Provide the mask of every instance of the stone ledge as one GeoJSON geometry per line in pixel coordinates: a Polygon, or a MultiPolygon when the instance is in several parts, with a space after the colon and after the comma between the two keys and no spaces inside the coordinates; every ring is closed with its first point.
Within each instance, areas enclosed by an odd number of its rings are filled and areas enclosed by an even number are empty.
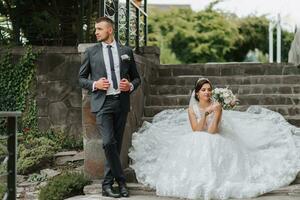
{"type": "MultiPolygon", "coordinates": [[[[32,48],[34,52],[36,52],[42,50],[42,54],[78,54],[77,48],[74,46],[37,46],[33,46],[32,48]]],[[[25,53],[26,49],[23,47],[14,47],[10,49],[9,50],[9,51],[13,53],[14,54],[18,55],[22,55],[25,53]]],[[[0,54],[4,53],[2,52],[7,52],[8,50],[9,49],[5,48],[1,47],[0,50],[0,54]]]]}

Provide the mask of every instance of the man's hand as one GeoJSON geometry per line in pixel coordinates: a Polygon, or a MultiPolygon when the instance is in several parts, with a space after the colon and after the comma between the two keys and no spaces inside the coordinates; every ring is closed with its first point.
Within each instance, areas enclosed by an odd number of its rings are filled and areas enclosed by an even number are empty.
{"type": "Polygon", "coordinates": [[[104,77],[101,78],[95,82],[95,88],[97,89],[104,90],[108,90],[108,89],[110,85],[109,81],[104,77]]]}
{"type": "Polygon", "coordinates": [[[131,87],[130,83],[127,79],[123,78],[120,82],[119,89],[120,87],[120,91],[125,92],[126,92],[130,91],[130,87],[131,87]]]}

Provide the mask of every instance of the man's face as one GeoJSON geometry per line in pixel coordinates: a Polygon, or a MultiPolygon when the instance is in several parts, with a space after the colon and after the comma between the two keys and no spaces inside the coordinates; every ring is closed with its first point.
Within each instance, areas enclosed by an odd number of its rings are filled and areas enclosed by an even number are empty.
{"type": "Polygon", "coordinates": [[[104,21],[105,22],[96,23],[95,26],[95,33],[97,40],[98,41],[100,42],[108,40],[108,38],[112,35],[113,31],[113,30],[109,23],[108,23],[104,21]]]}

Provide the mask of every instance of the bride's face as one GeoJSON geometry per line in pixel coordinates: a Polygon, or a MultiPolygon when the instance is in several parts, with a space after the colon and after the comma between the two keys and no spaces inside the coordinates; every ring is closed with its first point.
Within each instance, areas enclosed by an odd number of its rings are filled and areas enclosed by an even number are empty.
{"type": "Polygon", "coordinates": [[[212,94],[212,89],[210,85],[211,84],[205,83],[201,88],[198,93],[198,97],[200,101],[210,101],[212,94]]]}

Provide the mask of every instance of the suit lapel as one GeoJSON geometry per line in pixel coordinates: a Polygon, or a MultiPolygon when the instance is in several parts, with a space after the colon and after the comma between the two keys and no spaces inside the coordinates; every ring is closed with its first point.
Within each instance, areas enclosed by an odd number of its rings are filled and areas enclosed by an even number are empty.
{"type": "Polygon", "coordinates": [[[103,54],[103,50],[102,45],[100,42],[97,46],[97,50],[96,51],[97,53],[96,60],[97,58],[96,63],[99,63],[99,66],[101,70],[103,70],[105,77],[107,77],[107,73],[105,64],[103,54]]]}
{"type": "Polygon", "coordinates": [[[120,74],[121,79],[124,78],[124,73],[122,65],[121,55],[125,54],[124,53],[124,50],[122,46],[120,46],[117,42],[117,47],[119,56],[119,60],[120,74]]]}

